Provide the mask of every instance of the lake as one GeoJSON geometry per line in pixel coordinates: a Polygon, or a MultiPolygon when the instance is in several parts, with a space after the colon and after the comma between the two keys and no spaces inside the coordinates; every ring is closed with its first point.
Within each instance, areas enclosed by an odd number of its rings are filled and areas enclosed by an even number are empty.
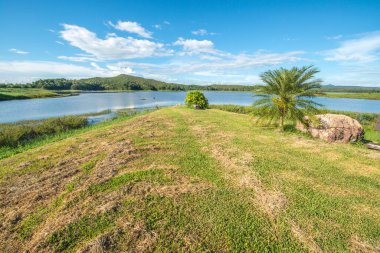
{"type": "MultiPolygon", "coordinates": [[[[0,122],[12,122],[22,120],[27,120],[78,114],[97,112],[109,109],[138,108],[161,107],[182,104],[187,92],[140,91],[138,92],[100,93],[83,93],[77,96],[72,96],[60,98],[53,98],[5,101],[0,102],[0,122]]],[[[319,98],[314,98],[315,101],[324,105],[327,109],[375,113],[380,113],[380,100],[353,99],[337,98],[319,98]]],[[[252,93],[246,92],[221,92],[212,91],[208,92],[204,92],[206,96],[211,104],[224,104],[251,105],[255,100],[252,93]]]]}

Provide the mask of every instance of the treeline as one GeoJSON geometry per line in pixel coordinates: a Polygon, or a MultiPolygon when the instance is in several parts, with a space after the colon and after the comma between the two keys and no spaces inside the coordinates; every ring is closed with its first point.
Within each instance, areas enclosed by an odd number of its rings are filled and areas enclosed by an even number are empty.
{"type": "MultiPolygon", "coordinates": [[[[181,91],[195,90],[212,91],[254,91],[256,86],[240,85],[227,85],[217,84],[202,86],[204,85],[188,85],[173,83],[169,83],[151,79],[122,74],[114,77],[99,77],[83,79],[71,80],[62,78],[54,79],[43,79],[27,84],[0,84],[0,88],[40,88],[48,90],[76,90],[91,91],[114,90],[146,90],[181,91]]],[[[346,86],[337,86],[329,84],[330,85],[323,85],[320,92],[363,93],[380,93],[380,88],[374,87],[346,86]]]]}
{"type": "Polygon", "coordinates": [[[226,91],[253,91],[253,86],[231,85],[210,85],[206,86],[196,85],[188,85],[172,83],[168,83],[151,79],[147,79],[139,77],[127,75],[119,75],[114,77],[99,77],[74,80],[62,79],[42,79],[29,84],[20,85],[16,84],[0,85],[0,87],[26,88],[40,88],[50,90],[79,90],[90,91],[113,90],[147,90],[180,91],[195,90],[226,91]]]}

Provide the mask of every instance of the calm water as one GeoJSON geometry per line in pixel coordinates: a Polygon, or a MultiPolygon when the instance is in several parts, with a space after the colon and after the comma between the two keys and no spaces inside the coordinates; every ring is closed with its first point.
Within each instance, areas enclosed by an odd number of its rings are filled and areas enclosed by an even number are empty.
{"type": "MultiPolygon", "coordinates": [[[[185,98],[186,92],[169,92],[147,91],[145,92],[102,93],[87,93],[69,97],[59,98],[34,99],[26,100],[16,100],[0,102],[0,122],[12,122],[22,120],[36,119],[94,112],[110,109],[135,108],[152,107],[158,106],[159,107],[182,104],[185,98]]],[[[380,100],[348,99],[320,98],[315,98],[315,101],[325,105],[326,109],[379,113],[380,111],[380,100]]],[[[255,100],[252,93],[244,92],[205,92],[205,94],[211,104],[226,104],[251,105],[255,100]]]]}

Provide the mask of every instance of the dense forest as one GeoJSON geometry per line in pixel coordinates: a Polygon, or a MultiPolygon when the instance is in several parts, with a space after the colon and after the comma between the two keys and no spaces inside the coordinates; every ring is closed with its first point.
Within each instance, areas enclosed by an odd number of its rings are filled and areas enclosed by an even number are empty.
{"type": "MultiPolygon", "coordinates": [[[[114,77],[98,77],[82,79],[73,79],[75,80],[61,78],[53,79],[43,79],[27,84],[0,84],[0,88],[42,88],[48,90],[76,90],[91,91],[114,90],[146,90],[181,91],[193,90],[226,91],[254,91],[255,87],[254,85],[225,85],[221,84],[205,85],[195,85],[191,84],[189,85],[163,82],[157,80],[122,74],[114,77]]],[[[346,86],[337,86],[329,84],[330,85],[323,85],[321,91],[326,92],[371,93],[380,93],[380,88],[374,87],[346,86]]]]}
{"type": "Polygon", "coordinates": [[[152,79],[145,79],[145,78],[128,75],[119,75],[114,77],[99,77],[83,79],[71,80],[60,78],[62,79],[43,79],[27,84],[2,84],[0,87],[4,88],[8,87],[19,88],[41,88],[49,90],[86,90],[90,91],[113,90],[159,90],[176,91],[199,90],[206,90],[239,91],[253,91],[253,86],[231,85],[219,85],[217,84],[204,86],[200,85],[189,85],[163,82],[152,79]]]}

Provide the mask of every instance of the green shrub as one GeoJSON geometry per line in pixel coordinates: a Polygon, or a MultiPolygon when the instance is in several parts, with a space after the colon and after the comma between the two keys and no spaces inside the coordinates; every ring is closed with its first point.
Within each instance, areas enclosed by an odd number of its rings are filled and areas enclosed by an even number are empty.
{"type": "Polygon", "coordinates": [[[190,91],[192,92],[188,92],[186,98],[185,97],[185,102],[188,107],[190,107],[198,109],[204,109],[208,108],[208,101],[207,99],[202,92],[198,91],[190,91]]]}

